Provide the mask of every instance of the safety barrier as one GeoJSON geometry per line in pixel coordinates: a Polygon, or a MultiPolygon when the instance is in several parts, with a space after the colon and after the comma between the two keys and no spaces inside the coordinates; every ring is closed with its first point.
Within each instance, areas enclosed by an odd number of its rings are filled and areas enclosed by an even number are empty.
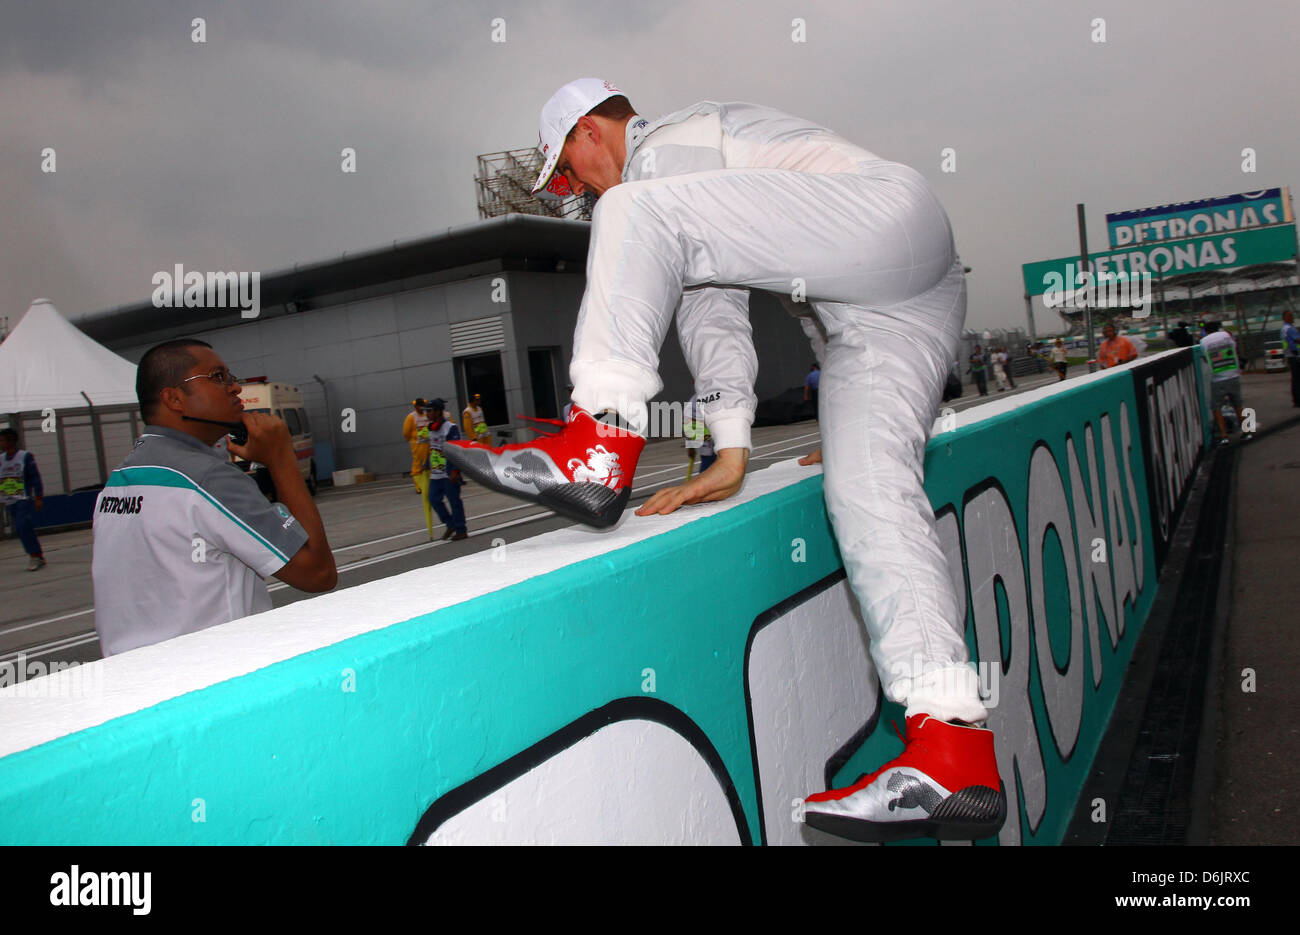
{"type": "MultiPolygon", "coordinates": [[[[322,843],[599,842],[819,843],[827,839],[801,823],[801,795],[853,778],[902,748],[889,723],[902,723],[902,709],[883,700],[824,510],[819,472],[788,462],[754,473],[735,500],[652,518],[628,517],[613,531],[563,530],[296,604],[80,668],[80,683],[64,671],[0,688],[0,843],[322,843]]],[[[1011,811],[1000,844],[1060,842],[1118,695],[1191,479],[1209,440],[1203,359],[1189,348],[942,417],[928,449],[926,481],[980,671],[1011,811]]]]}

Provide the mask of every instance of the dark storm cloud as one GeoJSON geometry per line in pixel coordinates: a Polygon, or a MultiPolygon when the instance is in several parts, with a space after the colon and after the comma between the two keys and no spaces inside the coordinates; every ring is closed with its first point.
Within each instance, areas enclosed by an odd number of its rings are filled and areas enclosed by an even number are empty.
{"type": "Polygon", "coordinates": [[[446,4],[416,0],[365,0],[332,5],[318,0],[195,0],[189,5],[166,0],[131,0],[124,2],[89,0],[8,0],[0,6],[0,71],[18,67],[34,73],[72,71],[84,76],[117,69],[173,46],[190,44],[193,18],[204,18],[209,45],[250,40],[307,52],[332,61],[393,69],[418,68],[463,54],[492,29],[492,21],[499,17],[523,39],[543,41],[586,31],[610,39],[633,36],[660,20],[668,5],[593,4],[582,0],[564,0],[544,6],[512,0],[485,6],[469,3],[446,4]]]}
{"type": "Polygon", "coordinates": [[[1294,36],[1300,28],[1300,5],[1254,0],[1147,0],[1056,0],[1048,5],[994,0],[882,0],[862,5],[833,0],[690,0],[632,4],[593,0],[446,2],[439,0],[164,0],[0,2],[0,300],[7,315],[48,294],[69,315],[148,297],[151,271],[171,267],[271,269],[318,260],[474,220],[474,156],[536,143],[538,108],[558,85],[585,74],[613,80],[652,118],[702,99],[757,101],[821,123],[882,156],[912,165],[934,184],[953,222],[962,256],[973,268],[969,324],[980,328],[1023,321],[1019,264],[1076,250],[1074,204],[1087,203],[1094,250],[1104,239],[1103,212],[1300,182],[1300,154],[1293,143],[1294,36]],[[1244,146],[1258,150],[1259,173],[1239,169],[1244,146]],[[339,171],[343,147],[357,148],[356,174],[339,171]],[[194,16],[207,20],[207,44],[189,41],[194,16]],[[40,171],[45,147],[58,150],[58,175],[40,171]],[[1092,21],[1106,19],[1107,42],[1091,41],[1092,21]],[[492,21],[504,19],[508,42],[492,42],[492,21]],[[952,148],[957,171],[941,170],[942,152],[952,148]],[[806,43],[794,41],[794,20],[806,25],[806,43]]]}
{"type": "Polygon", "coordinates": [[[464,45],[465,37],[475,31],[487,32],[490,19],[480,7],[386,0],[329,5],[316,0],[196,0],[191,4],[177,4],[168,0],[133,0],[121,3],[80,0],[42,0],[38,2],[5,4],[0,45],[0,69],[22,68],[35,73],[73,71],[83,76],[118,71],[169,48],[190,45],[193,19],[205,19],[207,44],[213,48],[247,39],[295,50],[305,50],[326,59],[384,68],[416,67],[464,45]]]}

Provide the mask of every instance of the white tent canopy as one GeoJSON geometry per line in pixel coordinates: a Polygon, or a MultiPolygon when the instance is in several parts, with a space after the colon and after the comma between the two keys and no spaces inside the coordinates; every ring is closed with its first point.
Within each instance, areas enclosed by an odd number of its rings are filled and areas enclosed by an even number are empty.
{"type": "Polygon", "coordinates": [[[95,407],[134,403],[136,366],[93,340],[65,319],[47,299],[37,299],[0,347],[0,413],[13,413],[47,409],[83,409],[87,407],[86,396],[95,407]]]}
{"type": "Polygon", "coordinates": [[[20,445],[34,455],[42,472],[46,495],[69,493],[106,482],[108,471],[130,450],[140,427],[134,386],[137,367],[93,340],[65,319],[48,300],[39,298],[0,346],[0,425],[8,424],[20,432],[20,445]]]}

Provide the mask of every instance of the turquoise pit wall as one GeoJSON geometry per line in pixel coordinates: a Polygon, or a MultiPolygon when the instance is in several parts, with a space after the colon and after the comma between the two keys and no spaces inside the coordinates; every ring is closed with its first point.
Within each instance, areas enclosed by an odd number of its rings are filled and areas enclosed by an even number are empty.
{"type": "MultiPolygon", "coordinates": [[[[479,595],[192,690],[0,757],[0,842],[11,844],[393,844],[446,840],[559,841],[616,839],[635,817],[640,841],[818,842],[813,832],[777,828],[772,814],[798,822],[797,786],[780,786],[778,771],[808,757],[806,736],[820,727],[805,692],[842,693],[867,729],[866,736],[828,736],[806,776],[849,780],[901,749],[889,721],[903,722],[901,708],[882,700],[875,684],[816,663],[820,630],[857,624],[819,608],[843,571],[822,500],[821,476],[784,464],[748,482],[766,492],[649,535],[493,590],[488,557],[475,555],[409,574],[444,577],[470,572],[486,583],[479,595]],[[750,653],[768,622],[806,619],[786,658],[766,647],[762,673],[750,653]],[[654,760],[695,765],[650,782],[627,778],[654,760]],[[584,808],[559,801],[564,784],[583,790],[584,808]]],[[[1209,437],[1203,357],[1190,350],[1160,355],[1138,366],[1037,391],[981,419],[973,412],[941,421],[927,451],[926,484],[965,612],[965,635],[986,687],[1011,814],[997,843],[1060,843],[1108,722],[1156,590],[1166,547],[1209,437]]],[[[310,601],[320,615],[356,611],[374,583],[310,601]]],[[[148,649],[166,667],[170,643],[148,649]]],[[[124,656],[104,662],[106,679],[124,656]]]]}

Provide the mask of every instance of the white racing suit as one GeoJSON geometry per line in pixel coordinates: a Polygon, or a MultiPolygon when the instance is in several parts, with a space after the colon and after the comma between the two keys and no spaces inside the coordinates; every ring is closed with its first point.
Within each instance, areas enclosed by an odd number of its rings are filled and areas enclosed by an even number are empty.
{"type": "Polygon", "coordinates": [[[645,431],[645,402],[659,392],[658,351],[675,312],[681,344],[717,448],[749,447],[757,366],[748,317],[748,288],[772,291],[799,317],[823,363],[820,398],[826,501],[849,578],[868,628],[872,652],[887,698],[936,717],[980,722],[986,718],[958,618],[956,597],[922,482],[924,449],[964,323],[966,298],[963,270],[945,213],[919,172],[881,159],[822,128],[774,110],[750,104],[705,102],[650,123],[636,116],[628,124],[624,183],[607,190],[595,207],[585,293],[578,319],[571,372],[574,402],[592,412],[615,408],[636,429],[645,431]]]}

